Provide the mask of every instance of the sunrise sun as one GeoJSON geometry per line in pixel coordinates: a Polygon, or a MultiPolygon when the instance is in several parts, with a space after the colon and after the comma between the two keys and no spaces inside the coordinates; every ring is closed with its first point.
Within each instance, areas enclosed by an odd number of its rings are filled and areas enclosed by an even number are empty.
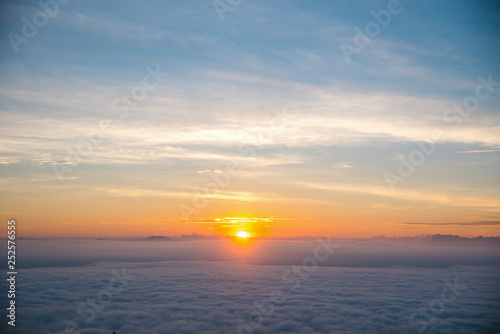
{"type": "Polygon", "coordinates": [[[249,238],[253,236],[247,232],[243,231],[239,231],[234,235],[240,238],[249,238]]]}

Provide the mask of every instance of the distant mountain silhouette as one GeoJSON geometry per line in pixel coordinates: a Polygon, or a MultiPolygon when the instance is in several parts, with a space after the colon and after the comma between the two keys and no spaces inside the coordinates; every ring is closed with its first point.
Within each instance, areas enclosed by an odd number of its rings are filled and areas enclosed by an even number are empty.
{"type": "Polygon", "coordinates": [[[180,237],[166,236],[152,236],[142,239],[137,239],[135,240],[144,241],[193,241],[214,240],[221,240],[226,238],[226,236],[216,235],[212,235],[210,236],[199,234],[194,233],[190,235],[181,235],[180,237]]]}
{"type": "Polygon", "coordinates": [[[175,241],[176,239],[174,238],[162,236],[151,236],[143,240],[148,241],[152,241],[156,242],[160,241],[175,241]]]}
{"type": "Polygon", "coordinates": [[[480,236],[472,238],[463,237],[456,235],[445,235],[437,234],[433,235],[429,243],[436,245],[454,245],[473,246],[477,246],[500,247],[500,237],[486,237],[480,236]]]}
{"type": "MultiPolygon", "coordinates": [[[[353,239],[357,241],[364,241],[401,242],[436,245],[447,245],[487,247],[500,247],[500,237],[486,237],[480,236],[472,238],[457,236],[459,235],[447,235],[437,234],[433,235],[429,234],[420,235],[411,237],[406,236],[394,237],[387,237],[382,235],[373,237],[368,239],[353,239]]],[[[224,240],[232,238],[230,236],[214,235],[208,236],[194,233],[190,235],[183,235],[179,237],[159,236],[151,236],[144,239],[135,239],[140,241],[163,242],[186,241],[224,240]]],[[[307,241],[311,241],[317,239],[310,236],[302,236],[300,237],[274,238],[268,240],[284,240],[307,241]]],[[[263,238],[261,239],[265,240],[268,238],[263,238]]],[[[354,240],[352,239],[344,239],[347,240],[354,240]]]]}

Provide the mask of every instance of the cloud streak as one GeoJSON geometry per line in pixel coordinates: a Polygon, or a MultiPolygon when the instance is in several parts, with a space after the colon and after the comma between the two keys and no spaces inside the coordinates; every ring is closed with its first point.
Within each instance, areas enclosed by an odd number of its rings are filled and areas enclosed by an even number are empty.
{"type": "Polygon", "coordinates": [[[473,222],[464,222],[442,223],[430,223],[416,222],[402,223],[400,224],[409,225],[413,225],[434,226],[496,226],[500,225],[500,221],[475,221],[473,222]]]}

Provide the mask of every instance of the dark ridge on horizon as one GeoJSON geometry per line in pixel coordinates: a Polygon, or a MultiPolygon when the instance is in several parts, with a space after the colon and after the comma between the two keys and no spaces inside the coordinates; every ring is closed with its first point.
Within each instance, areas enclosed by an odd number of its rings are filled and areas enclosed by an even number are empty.
{"type": "MultiPolygon", "coordinates": [[[[412,237],[407,236],[393,237],[387,237],[383,235],[360,239],[356,238],[329,238],[333,240],[347,240],[365,242],[373,241],[390,242],[412,242],[425,243],[431,245],[449,245],[472,246],[477,246],[500,247],[500,237],[485,237],[481,236],[473,237],[465,237],[450,234],[446,235],[440,234],[425,234],[412,237]]],[[[190,235],[181,235],[180,237],[166,236],[160,236],[158,235],[147,237],[143,239],[135,239],[139,241],[168,242],[173,241],[194,241],[231,239],[231,236],[221,235],[205,235],[194,233],[190,235]]],[[[313,241],[323,237],[315,237],[307,235],[305,236],[268,238],[266,237],[252,237],[252,239],[257,240],[295,241],[313,241]]]]}
{"type": "Polygon", "coordinates": [[[437,234],[433,235],[429,243],[429,244],[434,245],[457,245],[457,244],[465,246],[479,246],[500,247],[500,237],[486,237],[480,236],[472,238],[463,237],[456,235],[450,235],[452,234],[446,235],[437,234]]]}
{"type": "MultiPolygon", "coordinates": [[[[387,237],[383,235],[375,236],[368,238],[341,238],[329,237],[331,240],[367,242],[375,241],[384,242],[398,242],[421,243],[432,245],[465,246],[473,246],[500,247],[500,236],[492,237],[476,236],[478,237],[465,237],[457,235],[447,234],[424,234],[411,237],[409,236],[387,237]]],[[[68,239],[85,240],[108,241],[135,241],[158,242],[193,241],[211,241],[232,239],[232,236],[222,235],[206,235],[194,233],[190,235],[183,234],[179,237],[173,236],[169,236],[155,235],[147,237],[127,238],[108,238],[104,237],[92,238],[41,238],[23,237],[15,238],[19,240],[63,240],[68,239]]],[[[314,241],[318,239],[325,239],[329,236],[315,237],[308,235],[303,236],[287,237],[252,237],[253,240],[284,241],[314,241]]],[[[0,240],[7,240],[6,235],[1,235],[0,240]]]]}
{"type": "Polygon", "coordinates": [[[176,238],[163,236],[150,236],[143,240],[146,241],[160,242],[167,241],[173,241],[177,240],[176,238]]]}
{"type": "Polygon", "coordinates": [[[226,236],[214,235],[210,236],[194,233],[190,235],[184,235],[184,234],[179,237],[169,236],[164,236],[156,235],[147,237],[143,239],[136,239],[139,241],[151,241],[155,242],[178,241],[192,241],[211,240],[215,240],[222,239],[226,238],[226,236]]]}

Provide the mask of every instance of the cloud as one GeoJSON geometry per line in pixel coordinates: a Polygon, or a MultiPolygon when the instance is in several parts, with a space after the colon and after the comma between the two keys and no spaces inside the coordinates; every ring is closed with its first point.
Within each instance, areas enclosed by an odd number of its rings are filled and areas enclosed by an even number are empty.
{"type": "Polygon", "coordinates": [[[331,167],[336,168],[355,168],[347,162],[339,162],[335,164],[331,167]]]}
{"type": "Polygon", "coordinates": [[[402,223],[400,224],[407,225],[413,225],[434,226],[495,226],[500,225],[500,221],[475,221],[473,222],[463,222],[441,223],[430,223],[416,222],[402,223]]]}
{"type": "Polygon", "coordinates": [[[483,153],[496,152],[500,152],[500,150],[472,150],[468,151],[460,151],[456,153],[483,153]]]}
{"type": "Polygon", "coordinates": [[[422,190],[418,191],[414,190],[398,189],[397,191],[393,191],[386,186],[367,184],[330,183],[321,183],[305,182],[290,180],[290,182],[302,188],[311,189],[324,190],[334,192],[349,192],[354,193],[369,194],[382,197],[419,202],[426,202],[459,207],[467,207],[492,208],[493,211],[497,211],[500,206],[500,201],[492,198],[465,196],[456,195],[436,192],[434,189],[431,193],[427,190],[422,190]]]}
{"type": "MultiPolygon", "coordinates": [[[[207,169],[208,170],[203,170],[197,171],[197,173],[202,174],[208,173],[212,173],[212,171],[207,169]]],[[[213,170],[213,173],[218,174],[218,173],[222,173],[222,171],[220,170],[213,170]]]]}
{"type": "MultiPolygon", "coordinates": [[[[416,333],[421,325],[409,323],[409,317],[417,311],[417,320],[426,319],[418,316],[418,308],[427,308],[433,300],[440,300],[442,290],[446,287],[445,280],[453,282],[455,277],[460,285],[467,286],[453,302],[445,303],[442,312],[427,322],[426,333],[462,332],[471,333],[494,331],[500,327],[497,317],[500,306],[500,297],[492,292],[499,289],[497,277],[500,266],[484,266],[474,263],[473,267],[460,265],[447,268],[403,267],[357,267],[321,266],[302,275],[297,289],[292,288],[296,282],[283,280],[283,274],[293,268],[287,263],[268,265],[256,264],[242,257],[239,261],[177,261],[146,262],[132,256],[146,246],[151,256],[153,249],[176,255],[177,259],[186,258],[186,245],[216,245],[212,242],[138,243],[138,247],[131,246],[131,242],[126,242],[129,252],[128,258],[137,262],[101,262],[83,266],[23,269],[18,277],[17,302],[18,321],[15,330],[6,329],[5,321],[0,324],[3,333],[58,333],[64,330],[67,321],[75,321],[82,329],[82,334],[100,333],[139,334],[238,333],[238,326],[249,323],[252,319],[259,320],[256,305],[263,305],[265,311],[272,305],[272,314],[262,317],[262,325],[250,327],[255,334],[294,333],[316,334],[323,333],[416,333]],[[131,277],[122,291],[112,294],[110,302],[106,304],[99,292],[105,288],[113,277],[112,270],[122,269],[131,277]],[[283,302],[270,304],[272,291],[281,291],[283,302]],[[86,307],[77,312],[79,305],[94,299],[98,312],[86,307]],[[92,313],[96,317],[88,323],[84,322],[92,313]],[[252,314],[258,318],[248,318],[252,314]]],[[[285,250],[301,264],[304,258],[311,255],[314,248],[308,247],[299,253],[293,250],[308,243],[280,242],[289,246],[285,250]]],[[[109,241],[93,242],[98,248],[95,254],[104,255],[102,245],[109,241]]],[[[81,241],[71,241],[66,245],[77,245],[70,251],[76,255],[81,241]]],[[[385,251],[395,253],[389,245],[381,243],[378,249],[389,248],[385,251]]],[[[440,254],[442,248],[435,246],[429,254],[440,254]]],[[[342,246],[331,257],[343,256],[342,246]]],[[[0,288],[6,291],[7,287],[5,280],[0,283],[0,288]]],[[[218,250],[227,253],[228,249],[223,247],[218,250]]],[[[369,257],[369,261],[376,261],[376,257],[369,257]]]]}
{"type": "Polygon", "coordinates": [[[221,224],[241,224],[245,223],[266,222],[272,222],[273,220],[277,220],[281,218],[272,218],[250,217],[222,217],[224,218],[204,219],[200,219],[192,221],[186,221],[185,223],[195,224],[200,223],[208,223],[206,222],[221,224]]]}
{"type": "MultiPolygon", "coordinates": [[[[121,164],[156,163],[167,159],[184,160],[228,160],[235,156],[227,155],[226,148],[245,143],[255,143],[260,132],[267,128],[272,108],[265,104],[251,101],[246,114],[234,113],[234,109],[238,109],[242,102],[229,100],[222,104],[213,102],[209,99],[198,101],[212,117],[198,116],[189,97],[178,93],[170,98],[157,97],[163,93],[174,94],[163,87],[152,93],[145,102],[148,106],[140,110],[140,119],[119,120],[110,110],[96,114],[94,110],[107,109],[119,93],[105,95],[100,88],[81,87],[84,92],[80,94],[67,90],[62,92],[63,96],[57,99],[50,96],[61,96],[61,88],[57,87],[28,92],[2,91],[2,95],[14,100],[11,105],[33,104],[44,110],[57,110],[44,112],[43,116],[11,109],[3,116],[2,141],[0,148],[0,163],[7,164],[28,162],[36,166],[44,166],[56,163],[63,163],[68,155],[68,145],[74,150],[80,141],[86,141],[86,134],[96,130],[101,119],[108,118],[114,122],[115,130],[105,134],[103,143],[93,146],[92,152],[84,156],[83,162],[95,164],[121,164]],[[166,106],[176,110],[175,114],[160,114],[166,106]],[[100,101],[86,109],[81,108],[89,101],[100,101]],[[65,110],[72,110],[72,114],[64,114],[65,110]]],[[[346,90],[333,93],[319,86],[300,84],[302,100],[293,103],[294,114],[287,115],[286,124],[271,140],[261,141],[259,145],[284,149],[288,147],[316,147],[322,145],[348,146],[358,144],[366,145],[375,140],[394,142],[430,141],[432,132],[439,129],[445,130],[442,141],[462,144],[479,143],[494,147],[500,145],[500,136],[496,130],[499,118],[487,113],[478,113],[459,128],[448,127],[441,119],[443,112],[453,105],[453,100],[426,99],[409,96],[376,92],[360,94],[346,90]]],[[[259,156],[261,160],[270,159],[269,164],[302,162],[302,159],[288,159],[280,161],[277,157],[259,156]]],[[[290,105],[289,101],[284,98],[273,104],[290,105]]],[[[290,95],[298,94],[298,87],[294,86],[290,88],[290,95]]],[[[494,150],[460,151],[464,152],[485,152],[494,150]]],[[[218,96],[225,101],[227,96],[218,96]]]]}

